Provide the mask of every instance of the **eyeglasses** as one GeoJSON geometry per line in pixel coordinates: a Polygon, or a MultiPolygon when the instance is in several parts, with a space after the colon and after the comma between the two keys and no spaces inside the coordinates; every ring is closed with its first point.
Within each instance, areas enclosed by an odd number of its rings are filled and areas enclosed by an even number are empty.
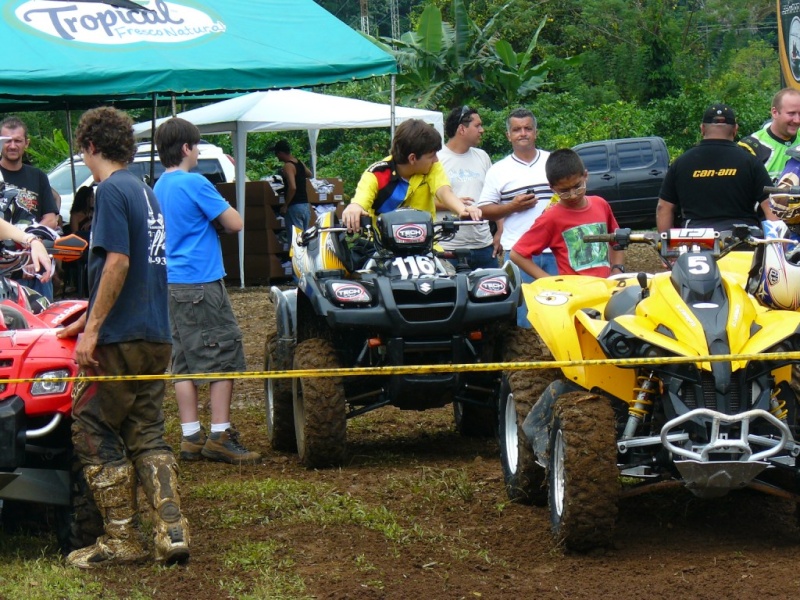
{"type": "Polygon", "coordinates": [[[463,122],[466,116],[471,116],[472,109],[467,105],[462,106],[462,107],[459,119],[459,123],[463,122]]]}
{"type": "Polygon", "coordinates": [[[559,197],[564,199],[568,199],[579,196],[581,194],[586,191],[586,184],[585,182],[567,190],[560,190],[552,189],[559,197]]]}

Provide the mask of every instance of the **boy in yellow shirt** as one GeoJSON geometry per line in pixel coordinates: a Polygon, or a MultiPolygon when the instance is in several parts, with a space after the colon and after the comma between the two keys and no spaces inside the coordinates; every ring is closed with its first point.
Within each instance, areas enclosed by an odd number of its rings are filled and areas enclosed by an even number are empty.
{"type": "Polygon", "coordinates": [[[369,214],[373,217],[403,207],[428,211],[434,219],[436,215],[434,197],[452,212],[463,218],[477,220],[481,218],[480,208],[465,205],[453,192],[446,174],[436,155],[442,146],[441,136],[432,126],[418,119],[410,119],[400,124],[396,129],[390,156],[372,165],[363,173],[351,202],[345,209],[342,216],[343,224],[349,229],[357,232],[360,228],[360,216],[369,214]]]}

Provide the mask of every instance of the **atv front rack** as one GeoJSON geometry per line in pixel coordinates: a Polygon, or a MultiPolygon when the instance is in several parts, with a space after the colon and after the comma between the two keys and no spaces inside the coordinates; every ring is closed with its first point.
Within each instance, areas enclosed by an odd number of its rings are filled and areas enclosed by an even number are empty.
{"type": "Polygon", "coordinates": [[[734,415],[730,415],[704,408],[699,408],[690,411],[667,422],[662,428],[660,438],[664,447],[675,455],[700,462],[712,462],[711,454],[740,454],[739,462],[760,462],[772,457],[783,451],[789,452],[794,458],[800,454],[800,446],[795,442],[787,424],[765,410],[755,409],[734,415]],[[709,441],[698,451],[674,444],[671,432],[685,423],[700,420],[710,420],[709,441]],[[774,426],[780,434],[780,438],[749,435],[751,420],[764,419],[774,426]],[[719,427],[723,424],[728,425],[740,422],[740,433],[738,438],[721,435],[719,427]],[[764,450],[754,453],[751,444],[768,447],[764,450]]]}

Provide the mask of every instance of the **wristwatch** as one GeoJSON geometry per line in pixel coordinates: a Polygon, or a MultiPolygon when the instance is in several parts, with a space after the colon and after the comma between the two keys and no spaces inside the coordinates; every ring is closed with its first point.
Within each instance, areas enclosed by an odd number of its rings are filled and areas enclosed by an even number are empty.
{"type": "Polygon", "coordinates": [[[623,264],[615,264],[611,266],[611,270],[617,269],[618,270],[622,273],[624,273],[626,272],[625,267],[623,264]]]}

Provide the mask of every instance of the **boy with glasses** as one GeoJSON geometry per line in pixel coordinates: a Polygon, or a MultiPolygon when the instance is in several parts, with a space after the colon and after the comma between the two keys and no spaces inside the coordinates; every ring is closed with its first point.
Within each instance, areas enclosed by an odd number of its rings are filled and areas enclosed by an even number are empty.
{"type": "Polygon", "coordinates": [[[545,248],[551,248],[560,274],[586,275],[604,277],[624,271],[622,250],[613,250],[609,244],[583,244],[583,235],[609,233],[618,229],[618,224],[608,203],[600,196],[586,196],[586,182],[588,174],[578,154],[568,148],[551,152],[545,166],[546,176],[554,194],[552,203],[513,247],[510,254],[512,261],[526,273],[535,278],[545,277],[549,274],[535,264],[531,257],[540,254],[545,248]]]}

